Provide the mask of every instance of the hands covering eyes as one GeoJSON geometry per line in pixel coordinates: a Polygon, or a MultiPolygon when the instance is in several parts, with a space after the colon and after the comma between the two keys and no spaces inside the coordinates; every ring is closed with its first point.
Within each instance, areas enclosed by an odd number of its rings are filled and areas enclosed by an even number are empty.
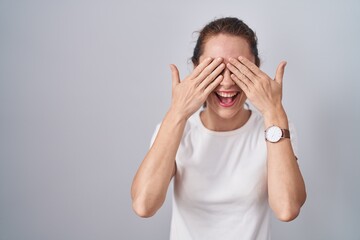
{"type": "Polygon", "coordinates": [[[236,59],[231,57],[226,67],[232,72],[231,77],[236,84],[243,90],[247,97],[258,110],[264,115],[273,112],[277,109],[282,108],[282,88],[283,78],[285,67],[287,63],[284,61],[280,62],[277,68],[275,78],[274,80],[270,78],[267,74],[262,71],[253,63],[244,57],[241,56],[236,59]]]}
{"type": "Polygon", "coordinates": [[[206,100],[209,94],[219,85],[223,78],[223,77],[220,73],[225,69],[225,65],[222,58],[218,58],[214,59],[210,58],[207,58],[197,66],[190,75],[185,78],[184,80],[180,81],[179,71],[175,65],[170,65],[172,73],[172,103],[171,108],[175,110],[180,116],[182,118],[188,119],[191,115],[199,109],[206,100]]]}
{"type": "Polygon", "coordinates": [[[275,80],[271,79],[268,75],[261,71],[256,65],[245,58],[240,56],[238,59],[230,58],[228,63],[225,65],[223,58],[207,58],[198,65],[189,76],[187,76],[184,80],[180,81],[179,71],[175,65],[170,65],[172,73],[172,103],[171,108],[177,112],[182,117],[187,119],[195,112],[199,109],[206,100],[209,94],[220,84],[223,79],[222,73],[226,67],[231,71],[231,79],[243,90],[247,97],[258,110],[263,114],[265,114],[281,106],[282,92],[282,81],[286,62],[281,62],[278,67],[276,73],[275,80]]]}

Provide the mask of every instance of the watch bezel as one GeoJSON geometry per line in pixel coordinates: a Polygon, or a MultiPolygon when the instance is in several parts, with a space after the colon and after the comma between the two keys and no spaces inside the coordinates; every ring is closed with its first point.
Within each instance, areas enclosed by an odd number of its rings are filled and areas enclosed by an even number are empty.
{"type": "Polygon", "coordinates": [[[265,139],[270,142],[274,143],[279,142],[283,135],[283,132],[281,128],[275,125],[274,125],[272,126],[271,126],[265,130],[265,139]]]}

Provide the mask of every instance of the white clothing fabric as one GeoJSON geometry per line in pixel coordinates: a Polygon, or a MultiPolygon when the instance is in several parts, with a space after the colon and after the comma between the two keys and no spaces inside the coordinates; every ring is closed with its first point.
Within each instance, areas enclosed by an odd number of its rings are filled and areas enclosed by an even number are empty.
{"type": "MultiPolygon", "coordinates": [[[[266,240],[270,239],[270,208],[268,203],[266,158],[267,154],[266,142],[264,136],[264,125],[262,116],[253,110],[248,121],[240,128],[232,131],[220,132],[211,131],[202,124],[200,117],[201,110],[190,117],[186,124],[176,157],[177,171],[174,178],[173,204],[170,236],[170,240],[266,240]]],[[[292,143],[294,147],[295,133],[291,124],[290,130],[292,143]]],[[[159,129],[159,124],[152,138],[153,142],[159,129]]]]}

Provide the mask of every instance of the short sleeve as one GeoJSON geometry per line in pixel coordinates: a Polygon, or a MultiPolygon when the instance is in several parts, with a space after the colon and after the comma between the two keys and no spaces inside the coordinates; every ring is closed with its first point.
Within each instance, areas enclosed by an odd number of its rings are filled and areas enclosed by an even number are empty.
{"type": "Polygon", "coordinates": [[[154,142],[160,128],[161,124],[160,122],[159,125],[158,123],[155,129],[151,139],[149,148],[151,148],[151,147],[154,142]]]}
{"type": "Polygon", "coordinates": [[[296,157],[300,157],[298,155],[299,152],[298,151],[298,138],[296,130],[294,124],[291,122],[289,122],[290,138],[292,145],[294,153],[296,157]]]}

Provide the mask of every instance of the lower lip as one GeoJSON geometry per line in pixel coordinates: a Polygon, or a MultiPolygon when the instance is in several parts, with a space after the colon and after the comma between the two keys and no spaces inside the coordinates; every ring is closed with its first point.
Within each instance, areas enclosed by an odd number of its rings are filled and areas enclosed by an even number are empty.
{"type": "Polygon", "coordinates": [[[238,93],[233,101],[229,103],[225,103],[221,102],[219,98],[216,96],[215,96],[218,101],[219,105],[226,108],[232,107],[236,102],[240,94],[238,93]]]}

